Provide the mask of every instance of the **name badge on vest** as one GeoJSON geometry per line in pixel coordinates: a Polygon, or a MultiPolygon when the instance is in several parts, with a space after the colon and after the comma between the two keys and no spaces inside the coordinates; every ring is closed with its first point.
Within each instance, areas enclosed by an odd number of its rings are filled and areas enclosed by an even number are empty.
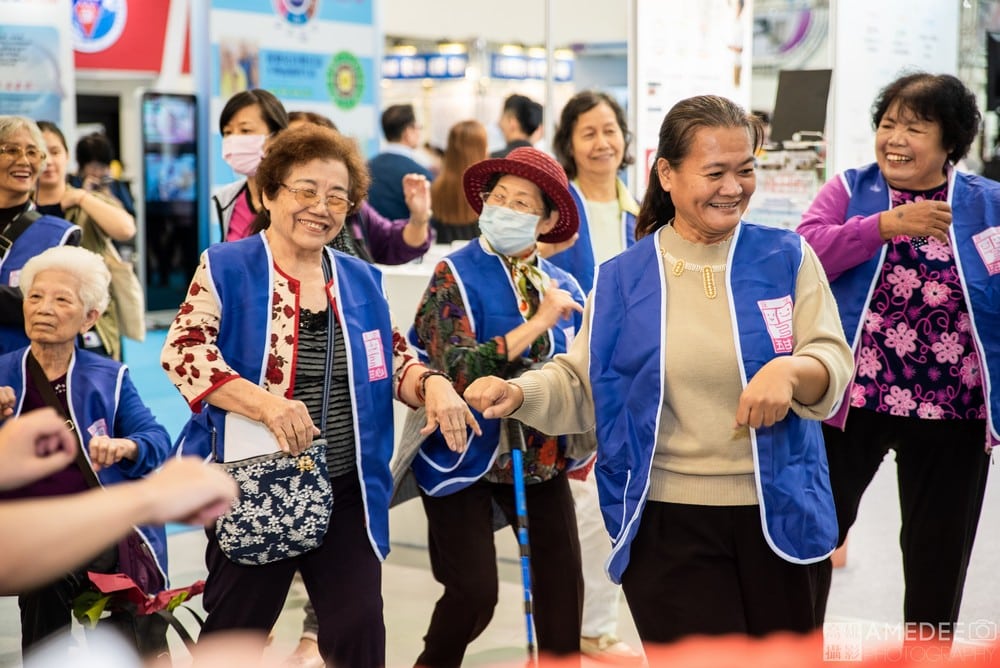
{"type": "Polygon", "coordinates": [[[972,238],[976,248],[989,274],[994,275],[1000,272],[1000,227],[992,227],[973,236],[972,238]]]}
{"type": "Polygon", "coordinates": [[[791,353],[793,349],[793,333],[792,329],[793,303],[790,295],[775,299],[759,300],[757,303],[763,315],[773,347],[775,353],[791,353]]]}
{"type": "Polygon", "coordinates": [[[9,275],[9,287],[19,287],[20,281],[20,270],[12,270],[9,275]]]}
{"type": "Polygon", "coordinates": [[[373,381],[382,380],[388,377],[388,374],[383,347],[379,331],[373,329],[372,331],[364,332],[362,336],[364,344],[368,369],[369,381],[373,381]]]}
{"type": "Polygon", "coordinates": [[[100,418],[87,428],[87,430],[91,437],[104,436],[108,435],[107,425],[104,418],[100,418]]]}

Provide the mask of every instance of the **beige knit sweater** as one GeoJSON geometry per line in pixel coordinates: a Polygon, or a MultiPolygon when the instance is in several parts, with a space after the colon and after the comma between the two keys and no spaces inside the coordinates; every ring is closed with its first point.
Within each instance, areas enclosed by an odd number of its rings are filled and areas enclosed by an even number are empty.
{"type": "MultiPolygon", "coordinates": [[[[702,505],[752,505],[758,503],[749,429],[735,427],[735,417],[742,386],[736,354],[724,266],[731,241],[708,245],[686,242],[669,225],[659,231],[661,248],[674,257],[692,264],[715,266],[716,299],[707,298],[701,271],[685,271],[678,277],[671,273],[672,264],[663,259],[667,305],[665,358],[666,368],[662,408],[650,480],[650,500],[702,505]]],[[[808,355],[823,363],[831,381],[822,399],[809,407],[793,401],[790,409],[805,419],[825,419],[844,391],[853,371],[853,360],[841,328],[835,302],[820,264],[813,250],[806,246],[796,285],[796,298],[793,309],[794,355],[808,355]]],[[[525,400],[513,416],[547,433],[576,433],[594,426],[594,411],[588,376],[591,303],[588,299],[583,326],[568,353],[559,356],[540,370],[526,373],[514,381],[523,389],[525,400]]]]}

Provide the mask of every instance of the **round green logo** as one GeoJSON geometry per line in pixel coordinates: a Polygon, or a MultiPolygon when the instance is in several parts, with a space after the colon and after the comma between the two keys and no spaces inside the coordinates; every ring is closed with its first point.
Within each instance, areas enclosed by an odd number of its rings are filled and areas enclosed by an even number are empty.
{"type": "Polygon", "coordinates": [[[327,74],[327,81],[330,94],[335,104],[342,109],[351,109],[357,105],[364,89],[364,77],[360,61],[352,54],[344,50],[334,55],[330,63],[327,74]]]}

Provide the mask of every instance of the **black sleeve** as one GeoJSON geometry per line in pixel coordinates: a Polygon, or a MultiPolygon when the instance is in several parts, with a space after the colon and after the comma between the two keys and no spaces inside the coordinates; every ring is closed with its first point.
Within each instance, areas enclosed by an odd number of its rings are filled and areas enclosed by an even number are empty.
{"type": "Polygon", "coordinates": [[[22,303],[22,294],[19,288],[8,286],[0,286],[0,325],[20,328],[24,328],[24,321],[22,303]]]}

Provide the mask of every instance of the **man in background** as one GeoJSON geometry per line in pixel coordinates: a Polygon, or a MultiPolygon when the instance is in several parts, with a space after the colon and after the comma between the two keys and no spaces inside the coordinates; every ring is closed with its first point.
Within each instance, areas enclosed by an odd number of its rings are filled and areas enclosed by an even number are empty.
{"type": "Polygon", "coordinates": [[[507,143],[505,147],[490,154],[490,158],[503,158],[515,148],[532,146],[532,137],[541,125],[543,116],[543,109],[542,105],[523,95],[514,94],[506,98],[499,124],[501,130],[507,143]]]}
{"type": "Polygon", "coordinates": [[[408,174],[421,174],[429,181],[433,179],[433,174],[417,160],[417,150],[421,142],[421,128],[416,119],[414,109],[411,104],[389,106],[382,114],[381,121],[384,135],[388,143],[380,154],[371,159],[368,164],[372,182],[368,194],[368,202],[384,217],[392,220],[410,218],[402,186],[403,177],[408,174]]]}

